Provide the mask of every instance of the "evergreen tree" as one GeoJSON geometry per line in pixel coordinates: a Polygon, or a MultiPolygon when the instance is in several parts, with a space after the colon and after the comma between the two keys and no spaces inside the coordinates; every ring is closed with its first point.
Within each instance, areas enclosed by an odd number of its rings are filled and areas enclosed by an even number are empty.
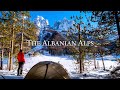
{"type": "MultiPolygon", "coordinates": [[[[80,16],[71,16],[71,19],[73,19],[75,23],[74,24],[74,28],[70,28],[68,31],[68,35],[67,36],[69,40],[76,41],[79,43],[81,40],[82,43],[86,41],[87,41],[87,31],[89,31],[85,28],[89,26],[85,24],[83,18],[82,14],[83,16],[83,12],[84,14],[87,12],[84,12],[80,11],[80,16]]],[[[84,62],[85,58],[87,51],[86,53],[87,47],[83,45],[84,46],[80,45],[78,46],[76,46],[77,51],[78,49],[79,54],[73,55],[74,58],[76,58],[80,65],[80,72],[81,74],[84,70],[84,62]]]]}
{"type": "MultiPolygon", "coordinates": [[[[0,23],[2,23],[1,26],[1,36],[2,34],[5,38],[3,39],[4,43],[3,44],[1,40],[0,42],[5,46],[8,45],[9,49],[8,52],[9,50],[9,60],[10,58],[8,66],[9,70],[13,69],[12,68],[13,57],[17,55],[17,54],[20,49],[20,48],[24,50],[23,51],[27,52],[31,47],[30,48],[26,42],[26,40],[37,40],[36,33],[37,28],[35,26],[30,20],[29,18],[30,18],[29,12],[27,11],[1,11],[1,14],[0,23]],[[6,28],[2,26],[6,25],[6,28]],[[24,18],[28,17],[27,18],[27,19],[24,18]]],[[[4,46],[3,48],[5,48],[4,46]]]]}
{"type": "Polygon", "coordinates": [[[120,29],[119,25],[120,19],[120,11],[94,11],[92,12],[91,21],[95,22],[99,22],[97,23],[106,29],[104,30],[107,30],[112,33],[112,32],[116,32],[117,30],[119,40],[120,42],[120,29]]]}

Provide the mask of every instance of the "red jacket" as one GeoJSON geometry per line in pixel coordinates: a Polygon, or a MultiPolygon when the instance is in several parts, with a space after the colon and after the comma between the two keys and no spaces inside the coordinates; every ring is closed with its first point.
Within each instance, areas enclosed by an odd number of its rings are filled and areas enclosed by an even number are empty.
{"type": "Polygon", "coordinates": [[[24,53],[20,52],[19,52],[17,56],[18,62],[25,62],[24,53]]]}

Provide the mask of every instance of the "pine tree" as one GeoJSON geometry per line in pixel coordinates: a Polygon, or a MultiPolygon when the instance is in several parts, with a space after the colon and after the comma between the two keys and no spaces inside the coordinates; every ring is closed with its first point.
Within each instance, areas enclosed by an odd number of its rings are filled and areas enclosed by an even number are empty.
{"type": "Polygon", "coordinates": [[[98,24],[105,27],[107,31],[108,29],[109,31],[110,32],[115,32],[117,30],[119,40],[120,42],[120,28],[119,24],[120,20],[120,11],[93,11],[92,13],[91,20],[94,22],[98,22],[98,24]]]}
{"type": "Polygon", "coordinates": [[[9,39],[10,41],[9,34],[10,33],[8,29],[7,31],[8,28],[7,26],[8,24],[8,20],[5,15],[5,12],[2,12],[3,15],[0,19],[0,34],[1,38],[0,36],[0,41],[1,55],[1,70],[2,68],[3,64],[2,66],[3,62],[2,64],[5,51],[4,53],[5,48],[6,49],[9,49],[9,44],[10,46],[9,39]]]}
{"type": "Polygon", "coordinates": [[[118,11],[94,11],[92,12],[91,21],[93,22],[97,22],[98,24],[98,28],[97,28],[92,31],[91,32],[94,37],[95,40],[96,38],[97,43],[100,43],[100,45],[98,45],[99,49],[99,53],[102,59],[103,67],[105,71],[105,66],[103,56],[108,54],[115,53],[116,53],[116,49],[114,49],[118,47],[114,44],[114,47],[112,44],[113,41],[117,39],[116,35],[117,37],[117,34],[120,41],[120,32],[119,28],[120,30],[119,26],[120,16],[119,17],[120,12],[118,11]]]}
{"type": "MultiPolygon", "coordinates": [[[[87,34],[87,29],[84,27],[87,27],[87,24],[86,26],[83,20],[83,16],[81,14],[84,13],[86,13],[81,11],[80,10],[80,16],[71,16],[71,19],[73,19],[75,23],[74,24],[74,28],[70,28],[68,32],[69,36],[68,34],[68,39],[71,40],[79,42],[82,41],[82,42],[87,41],[87,36],[86,32],[87,34]]],[[[80,45],[76,47],[79,53],[80,54],[74,55],[72,56],[75,57],[79,63],[80,65],[80,72],[81,74],[84,70],[84,60],[87,52],[86,51],[87,47],[86,46],[82,46],[80,45]]]]}
{"type": "MultiPolygon", "coordinates": [[[[12,62],[13,58],[14,57],[16,56],[18,52],[22,45],[22,49],[26,51],[28,50],[28,48],[27,47],[32,48],[27,45],[25,47],[26,42],[25,40],[29,39],[33,40],[37,40],[36,33],[36,29],[37,29],[33,23],[29,20],[30,16],[28,11],[1,11],[2,17],[1,15],[0,22],[0,23],[4,23],[2,24],[7,26],[5,27],[7,28],[3,29],[4,28],[1,24],[0,28],[1,26],[1,35],[5,36],[3,45],[6,46],[7,44],[7,48],[9,48],[8,52],[9,51],[8,55],[9,53],[8,57],[9,55],[9,62],[8,67],[10,71],[12,68],[13,60],[12,62]],[[23,21],[21,17],[23,15],[24,17],[28,17],[28,19],[23,21]],[[26,50],[25,49],[26,47],[26,50]]],[[[0,41],[1,43],[3,42],[1,41],[0,41]]],[[[4,46],[3,48],[5,48],[4,46]]]]}

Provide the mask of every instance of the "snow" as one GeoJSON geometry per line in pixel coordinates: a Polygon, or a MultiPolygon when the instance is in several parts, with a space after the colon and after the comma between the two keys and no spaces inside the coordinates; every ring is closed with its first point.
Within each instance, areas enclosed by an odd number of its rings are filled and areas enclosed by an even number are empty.
{"type": "Polygon", "coordinates": [[[101,60],[97,60],[96,62],[100,65],[97,65],[97,69],[94,69],[94,61],[92,60],[85,60],[85,70],[83,74],[79,74],[79,64],[76,64],[76,60],[75,60],[70,56],[52,56],[47,53],[46,54],[48,55],[38,55],[34,57],[28,57],[26,58],[26,62],[24,66],[24,77],[30,69],[31,68],[36,64],[39,62],[46,61],[52,61],[58,63],[62,65],[64,69],[66,69],[68,73],[72,80],[73,79],[91,79],[89,78],[94,79],[101,79],[106,77],[112,69],[118,65],[118,62],[116,61],[105,60],[104,62],[106,70],[105,72],[103,69],[103,65],[101,60]]]}
{"type": "Polygon", "coordinates": [[[75,63],[74,65],[75,61],[75,59],[74,61],[71,57],[67,56],[59,56],[61,57],[55,56],[51,56],[47,55],[49,56],[45,55],[37,55],[39,56],[28,58],[30,57],[26,58],[26,62],[24,66],[25,75],[30,69],[31,67],[32,69],[32,65],[33,66],[39,62],[46,61],[51,61],[59,63],[62,65],[63,65],[63,66],[68,72],[69,73],[75,70],[74,66],[75,68],[75,63]]]}
{"type": "Polygon", "coordinates": [[[68,20],[68,19],[64,17],[63,20],[59,21],[61,20],[55,22],[54,25],[54,27],[55,29],[60,31],[65,30],[65,31],[69,29],[70,27],[73,28],[75,27],[72,25],[76,23],[72,20],[68,20]]]}
{"type": "MultiPolygon", "coordinates": [[[[25,56],[26,62],[24,65],[23,72],[23,76],[18,77],[17,75],[16,77],[17,72],[17,68],[14,68],[16,69],[10,71],[6,70],[0,70],[0,75],[3,75],[5,76],[3,77],[10,78],[18,79],[23,79],[25,76],[33,66],[39,62],[46,61],[52,61],[58,63],[62,65],[64,69],[66,69],[68,73],[72,80],[73,79],[108,79],[109,77],[109,75],[110,71],[118,65],[119,65],[117,61],[113,61],[111,60],[113,56],[105,56],[104,58],[108,59],[104,61],[105,66],[106,70],[103,70],[103,65],[102,60],[96,60],[97,68],[96,70],[94,67],[94,60],[85,60],[84,63],[85,67],[83,68],[85,69],[84,72],[85,73],[80,74],[79,71],[79,63],[77,64],[76,60],[75,60],[70,56],[69,55],[65,56],[53,56],[49,55],[49,53],[48,52],[44,52],[44,55],[42,55],[30,56],[26,54],[25,56]]],[[[0,76],[0,77],[1,79],[2,77],[0,76]]]]}
{"type": "Polygon", "coordinates": [[[17,76],[17,73],[16,75],[17,71],[11,70],[12,71],[6,70],[0,70],[0,79],[24,79],[24,77],[22,76],[17,76]]]}
{"type": "Polygon", "coordinates": [[[34,22],[36,26],[37,24],[37,28],[38,27],[41,29],[47,26],[48,24],[49,26],[49,21],[42,16],[37,16],[37,19],[36,17],[34,22]]]}
{"type": "Polygon", "coordinates": [[[0,75],[0,79],[23,79],[25,78],[21,76],[9,75],[3,75],[5,76],[0,75]]]}
{"type": "Polygon", "coordinates": [[[29,51],[29,53],[32,52],[36,52],[34,51],[41,50],[43,48],[42,45],[37,45],[37,46],[33,48],[33,49],[29,51]]]}

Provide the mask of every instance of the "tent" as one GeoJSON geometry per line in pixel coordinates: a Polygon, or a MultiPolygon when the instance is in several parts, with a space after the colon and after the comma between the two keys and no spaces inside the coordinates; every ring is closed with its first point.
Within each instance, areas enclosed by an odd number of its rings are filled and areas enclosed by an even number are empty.
{"type": "Polygon", "coordinates": [[[65,70],[61,64],[50,61],[42,61],[44,62],[40,62],[35,65],[31,68],[27,74],[24,79],[70,79],[70,78],[66,70],[66,68],[65,70]]]}

